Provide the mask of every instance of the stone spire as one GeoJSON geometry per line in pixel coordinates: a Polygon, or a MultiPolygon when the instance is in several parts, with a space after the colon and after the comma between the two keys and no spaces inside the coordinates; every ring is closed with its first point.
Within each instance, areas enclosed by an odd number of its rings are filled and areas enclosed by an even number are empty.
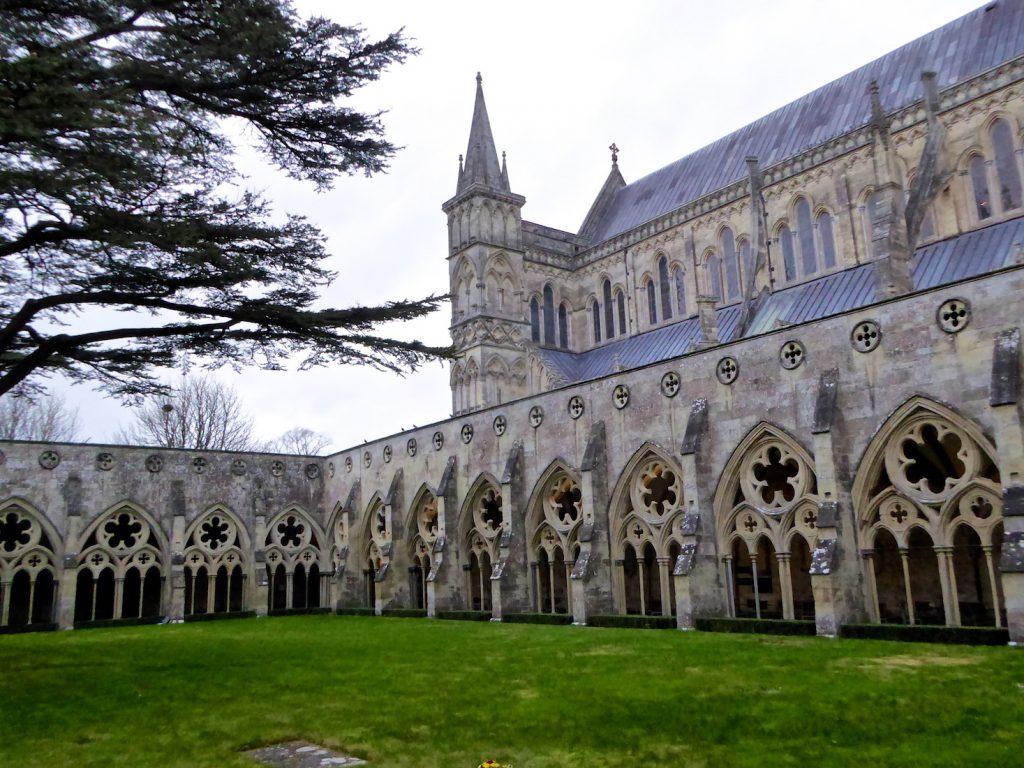
{"type": "Polygon", "coordinates": [[[482,76],[477,72],[477,85],[475,103],[470,135],[463,168],[459,178],[457,194],[460,194],[474,185],[479,185],[486,189],[509,194],[510,190],[507,179],[507,172],[499,166],[496,148],[489,121],[482,88],[482,76]]]}

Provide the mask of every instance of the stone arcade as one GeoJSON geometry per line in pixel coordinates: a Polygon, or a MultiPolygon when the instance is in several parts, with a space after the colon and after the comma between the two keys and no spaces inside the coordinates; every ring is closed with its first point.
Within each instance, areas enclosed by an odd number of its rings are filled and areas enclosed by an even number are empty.
{"type": "Polygon", "coordinates": [[[1024,441],[1022,437],[1020,327],[1024,318],[1024,1],[998,0],[631,184],[624,183],[613,144],[611,171],[577,234],[522,220],[525,198],[514,192],[492,136],[479,76],[474,115],[454,197],[447,202],[453,338],[460,356],[451,369],[454,418],[322,458],[12,442],[0,447],[0,625],[56,622],[62,629],[99,619],[356,606],[486,610],[496,617],[523,611],[561,611],[582,624],[597,613],[673,614],[682,629],[704,615],[813,619],[826,636],[847,622],[1007,626],[1012,640],[1024,642],[1024,441]]]}

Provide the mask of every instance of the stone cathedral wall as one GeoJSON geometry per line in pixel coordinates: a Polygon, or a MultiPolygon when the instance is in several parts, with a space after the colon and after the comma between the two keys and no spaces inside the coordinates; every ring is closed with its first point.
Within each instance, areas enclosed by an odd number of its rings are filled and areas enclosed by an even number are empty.
{"type": "MultiPolygon", "coordinates": [[[[690,557],[686,567],[661,557],[676,602],[661,611],[676,614],[682,627],[695,617],[735,612],[730,603],[721,489],[735,480],[732,453],[760,424],[785,438],[812,463],[819,506],[826,487],[837,508],[828,533],[836,542],[827,575],[828,592],[814,598],[831,625],[869,619],[870,603],[852,489],[868,443],[893,411],[915,395],[946,405],[995,444],[995,462],[1011,471],[1021,463],[1017,405],[992,406],[993,366],[997,337],[1021,325],[1024,269],[1013,267],[996,274],[917,294],[528,398],[381,439],[323,458],[14,442],[0,443],[0,525],[17,523],[9,514],[35,516],[49,535],[58,624],[69,628],[75,621],[76,573],[86,567],[81,556],[91,545],[130,570],[131,548],[94,530],[97,519],[144,526],[158,563],[161,582],[159,614],[179,619],[199,587],[185,587],[186,554],[199,545],[196,526],[216,514],[214,531],[229,528],[243,568],[243,608],[261,613],[273,606],[273,559],[280,555],[292,574],[306,552],[305,575],[317,564],[319,584],[298,602],[334,607],[366,606],[371,582],[375,609],[422,606],[432,612],[488,605],[495,615],[541,609],[537,535],[549,481],[563,474],[578,488],[580,517],[564,530],[567,611],[583,622],[588,615],[626,612],[620,525],[639,455],[648,451],[676,475],[681,496],[666,503],[678,511],[670,536],[690,557]],[[951,298],[969,304],[970,322],[956,334],[939,328],[936,311],[951,298]],[[869,353],[852,347],[851,329],[870,318],[882,329],[881,344],[869,353]],[[486,486],[501,497],[501,520],[492,529],[480,522],[476,506],[486,486]],[[471,538],[483,528],[477,563],[491,566],[474,594],[471,538]],[[781,352],[791,340],[801,343],[804,355],[795,369],[783,368],[781,352]],[[426,530],[417,517],[425,499],[436,498],[437,521],[426,530]],[[728,385],[715,376],[720,361],[728,356],[739,368],[728,385]],[[821,394],[834,381],[836,397],[821,394]]],[[[14,545],[1,581],[9,596],[18,552],[14,545]]],[[[1003,584],[1008,604],[1018,594],[1003,584]]],[[[1011,618],[1012,635],[1024,632],[1011,618]]]]}

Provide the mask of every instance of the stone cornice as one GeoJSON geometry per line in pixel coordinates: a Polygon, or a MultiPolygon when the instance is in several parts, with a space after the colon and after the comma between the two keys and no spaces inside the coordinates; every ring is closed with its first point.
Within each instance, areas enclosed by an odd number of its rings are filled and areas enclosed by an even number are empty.
{"type": "Polygon", "coordinates": [[[442,204],[442,211],[447,214],[459,205],[469,199],[475,197],[481,197],[511,204],[521,207],[525,204],[526,200],[524,196],[516,194],[506,194],[475,183],[468,188],[442,204]]]}

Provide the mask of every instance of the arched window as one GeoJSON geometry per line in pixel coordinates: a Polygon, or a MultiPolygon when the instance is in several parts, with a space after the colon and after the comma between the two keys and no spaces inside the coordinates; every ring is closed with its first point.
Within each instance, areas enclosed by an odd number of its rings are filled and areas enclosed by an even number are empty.
{"type": "Polygon", "coordinates": [[[994,152],[996,173],[999,189],[999,196],[1001,211],[1005,212],[1020,208],[1022,204],[1022,194],[1021,181],[1014,150],[1012,132],[1007,120],[999,119],[992,123],[990,133],[994,152]]]}
{"type": "Polygon", "coordinates": [[[550,345],[554,345],[555,341],[555,321],[553,297],[553,292],[550,285],[545,285],[543,291],[544,313],[544,343],[550,345]]]}
{"type": "Polygon", "coordinates": [[[601,332],[601,321],[600,304],[595,299],[591,307],[593,323],[593,339],[595,344],[600,343],[602,339],[601,332]]]}
{"type": "Polygon", "coordinates": [[[218,613],[243,610],[244,594],[243,552],[247,548],[241,538],[241,530],[235,520],[221,509],[214,508],[195,522],[186,533],[185,558],[185,614],[218,613]]]}
{"type": "Polygon", "coordinates": [[[16,501],[8,501],[0,511],[0,567],[8,584],[0,592],[0,624],[10,626],[38,624],[48,624],[54,620],[54,608],[57,603],[57,582],[55,578],[59,561],[56,546],[58,542],[52,541],[35,513],[16,501]]]}
{"type": "Polygon", "coordinates": [[[818,261],[815,247],[814,228],[813,230],[810,206],[806,199],[801,197],[795,205],[797,232],[801,256],[802,272],[804,276],[812,275],[818,271],[818,261]]]}
{"type": "Polygon", "coordinates": [[[721,237],[721,243],[725,270],[727,298],[734,299],[740,295],[740,275],[734,236],[732,230],[727,227],[722,230],[721,237]]]}
{"type": "Polygon", "coordinates": [[[534,342],[540,342],[541,335],[540,326],[540,310],[539,303],[536,297],[530,299],[530,314],[531,340],[534,342]]]}
{"type": "Polygon", "coordinates": [[[653,280],[648,280],[646,284],[646,289],[648,309],[648,315],[649,323],[653,326],[657,324],[656,290],[653,280]]]}
{"type": "Polygon", "coordinates": [[[568,313],[565,303],[559,305],[558,316],[558,327],[559,347],[562,349],[568,349],[568,313]]]}
{"type": "Polygon", "coordinates": [[[618,318],[620,333],[625,334],[627,329],[625,298],[624,293],[619,289],[616,293],[615,297],[618,313],[618,318]]]}
{"type": "Polygon", "coordinates": [[[783,260],[784,274],[784,278],[786,282],[794,280],[796,276],[796,263],[792,233],[788,226],[784,224],[779,231],[778,237],[781,247],[783,260]]]}
{"type": "Polygon", "coordinates": [[[836,255],[833,231],[832,216],[827,212],[821,211],[816,218],[815,225],[820,241],[824,264],[824,268],[829,269],[836,266],[836,255]]]}
{"type": "Polygon", "coordinates": [[[751,243],[749,239],[745,237],[739,242],[738,251],[738,257],[740,268],[741,281],[740,290],[740,295],[743,296],[744,287],[742,278],[745,276],[749,280],[750,275],[745,275],[746,271],[754,269],[751,257],[751,243]]]}
{"type": "Polygon", "coordinates": [[[985,160],[979,155],[974,155],[969,162],[969,173],[972,185],[977,217],[979,221],[989,218],[992,214],[989,191],[986,174],[985,160]]]}
{"type": "Polygon", "coordinates": [[[603,281],[602,294],[604,305],[605,324],[606,336],[609,340],[615,336],[614,317],[614,308],[612,304],[612,293],[610,280],[606,279],[603,281]]]}
{"type": "Polygon", "coordinates": [[[686,303],[685,274],[683,268],[677,265],[674,269],[673,273],[676,295],[676,305],[678,313],[680,317],[686,317],[687,313],[686,308],[686,303]]]}
{"type": "Polygon", "coordinates": [[[707,275],[707,281],[708,289],[713,297],[719,300],[723,299],[722,288],[722,282],[721,267],[719,259],[717,255],[712,254],[707,259],[705,263],[705,268],[707,275]]]}
{"type": "Polygon", "coordinates": [[[660,288],[660,295],[662,307],[662,320],[669,320],[672,316],[671,287],[669,280],[668,266],[667,257],[663,256],[659,259],[658,266],[658,276],[660,288]]]}

